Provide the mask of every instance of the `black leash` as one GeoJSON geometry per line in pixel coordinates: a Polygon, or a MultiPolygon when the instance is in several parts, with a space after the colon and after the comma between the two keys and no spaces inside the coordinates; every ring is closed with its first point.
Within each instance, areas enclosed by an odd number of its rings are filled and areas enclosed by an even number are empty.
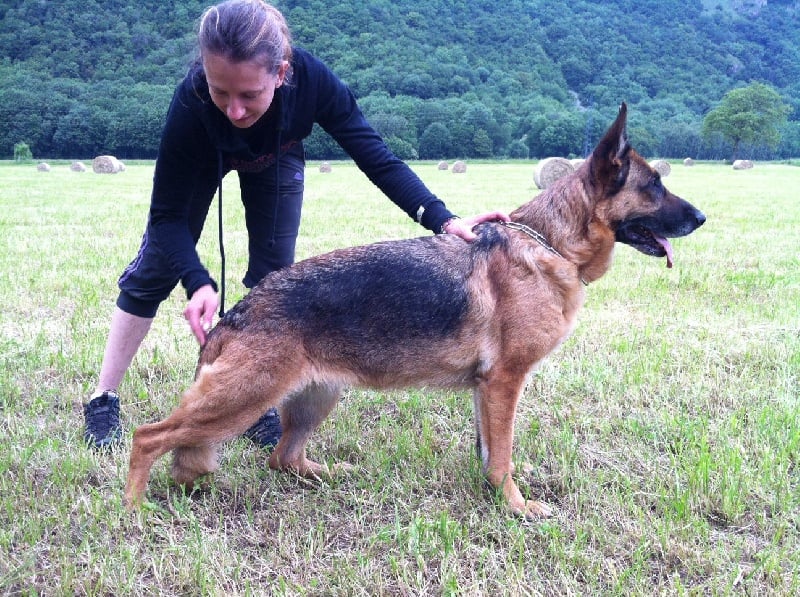
{"type": "Polygon", "coordinates": [[[220,292],[219,315],[220,319],[224,317],[225,313],[224,307],[226,282],[225,284],[225,255],[223,239],[223,203],[222,201],[223,161],[221,150],[218,150],[218,230],[220,257],[221,261],[220,292]]]}

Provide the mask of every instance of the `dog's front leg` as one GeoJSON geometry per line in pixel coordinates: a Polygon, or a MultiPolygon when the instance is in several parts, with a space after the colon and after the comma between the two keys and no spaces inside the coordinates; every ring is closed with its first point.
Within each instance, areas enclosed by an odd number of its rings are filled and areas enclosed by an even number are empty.
{"type": "Polygon", "coordinates": [[[477,445],[484,472],[493,488],[501,491],[504,499],[513,513],[530,520],[551,515],[552,509],[544,503],[530,500],[526,501],[512,477],[514,470],[512,460],[514,425],[517,404],[524,385],[524,380],[504,373],[494,371],[479,382],[474,394],[477,441],[477,445]]]}

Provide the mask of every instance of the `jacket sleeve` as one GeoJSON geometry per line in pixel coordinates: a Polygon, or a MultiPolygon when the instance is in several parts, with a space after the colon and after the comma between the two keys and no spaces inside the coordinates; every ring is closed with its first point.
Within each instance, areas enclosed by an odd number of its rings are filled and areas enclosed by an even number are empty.
{"type": "Polygon", "coordinates": [[[309,70],[313,69],[315,76],[311,84],[316,86],[316,120],[354,160],[356,164],[377,187],[412,218],[431,231],[438,232],[445,221],[453,216],[442,201],[432,193],[412,170],[389,149],[381,137],[367,122],[349,88],[318,60],[312,58],[313,62],[309,70]]]}
{"type": "MultiPolygon", "coordinates": [[[[196,112],[189,105],[200,100],[193,97],[183,84],[173,98],[163,130],[155,167],[148,226],[151,240],[164,257],[176,278],[180,279],[189,297],[201,286],[210,284],[216,289],[216,284],[200,260],[190,225],[190,215],[193,210],[202,210],[198,217],[204,218],[218,178],[216,153],[196,112]]],[[[201,221],[194,224],[199,228],[195,233],[198,237],[203,226],[201,221]]]]}

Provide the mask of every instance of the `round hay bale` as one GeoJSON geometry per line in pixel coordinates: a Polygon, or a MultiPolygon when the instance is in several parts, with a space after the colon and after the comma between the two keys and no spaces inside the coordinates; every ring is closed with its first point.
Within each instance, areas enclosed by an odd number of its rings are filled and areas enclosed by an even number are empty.
{"type": "Polygon", "coordinates": [[[569,160],[570,162],[576,170],[585,162],[585,158],[577,158],[569,160]]]}
{"type": "Polygon", "coordinates": [[[671,171],[671,167],[669,163],[664,160],[658,159],[650,162],[650,166],[658,172],[661,177],[665,177],[669,175],[671,171]]]}
{"type": "Polygon", "coordinates": [[[330,173],[332,172],[332,168],[330,163],[328,162],[322,162],[318,170],[322,173],[330,173]]]}
{"type": "Polygon", "coordinates": [[[102,155],[94,158],[92,162],[92,168],[95,173],[106,174],[114,174],[123,171],[124,167],[119,160],[113,156],[107,155],[102,155]]]}
{"type": "Polygon", "coordinates": [[[37,165],[37,171],[42,172],[49,172],[51,169],[50,165],[45,162],[42,162],[37,165]]]}
{"type": "Polygon", "coordinates": [[[533,178],[536,185],[539,189],[546,189],[559,179],[564,177],[574,172],[575,168],[571,162],[565,158],[555,157],[550,157],[542,160],[538,163],[534,170],[533,178]]]}
{"type": "Polygon", "coordinates": [[[462,161],[455,161],[452,167],[452,172],[455,173],[466,173],[467,167],[466,163],[462,161]]]}
{"type": "Polygon", "coordinates": [[[684,166],[690,167],[694,166],[694,160],[691,158],[686,157],[683,161],[684,166]]]}
{"type": "Polygon", "coordinates": [[[732,167],[735,170],[740,170],[751,169],[755,166],[751,160],[734,160],[732,167]]]}
{"type": "Polygon", "coordinates": [[[445,161],[440,161],[437,166],[437,169],[440,170],[444,171],[448,170],[449,166],[447,162],[445,161]]]}
{"type": "Polygon", "coordinates": [[[85,172],[87,169],[85,165],[81,162],[79,161],[75,161],[77,162],[73,162],[70,166],[70,170],[74,172],[85,172]]]}

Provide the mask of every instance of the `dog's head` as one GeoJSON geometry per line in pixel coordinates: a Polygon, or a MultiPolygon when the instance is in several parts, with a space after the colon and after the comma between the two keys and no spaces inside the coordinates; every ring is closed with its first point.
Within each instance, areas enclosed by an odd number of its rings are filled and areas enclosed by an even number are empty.
{"type": "Polygon", "coordinates": [[[688,202],[669,191],[663,184],[660,176],[629,144],[627,134],[627,107],[623,102],[616,119],[592,153],[590,161],[590,182],[605,202],[605,220],[614,232],[616,241],[629,245],[645,254],[658,257],[667,257],[667,266],[672,268],[672,247],[667,239],[688,235],[705,222],[705,215],[688,202]]]}

